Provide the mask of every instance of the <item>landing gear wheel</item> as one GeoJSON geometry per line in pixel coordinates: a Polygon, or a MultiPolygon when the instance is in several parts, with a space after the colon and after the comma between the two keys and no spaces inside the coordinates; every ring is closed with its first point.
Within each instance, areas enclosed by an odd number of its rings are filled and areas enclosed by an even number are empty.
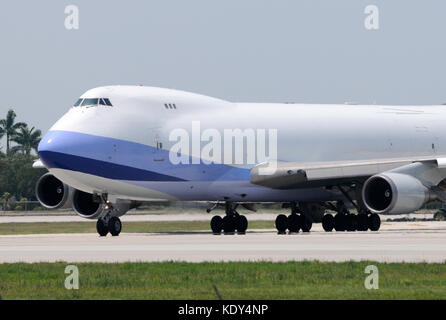
{"type": "Polygon", "coordinates": [[[322,219],[322,223],[323,229],[327,232],[331,232],[334,228],[335,225],[334,216],[330,214],[325,214],[322,219]]]}
{"type": "Polygon", "coordinates": [[[357,216],[353,214],[348,214],[346,217],[347,223],[346,230],[350,232],[358,230],[357,229],[358,225],[357,216]]]}
{"type": "Polygon", "coordinates": [[[378,214],[371,214],[368,218],[369,229],[372,231],[378,231],[380,227],[381,222],[380,218],[378,214]]]}
{"type": "Polygon", "coordinates": [[[358,226],[357,230],[360,231],[367,231],[368,229],[368,218],[366,214],[358,214],[357,218],[358,226]]]}
{"type": "Polygon", "coordinates": [[[210,222],[210,226],[213,233],[214,234],[219,234],[222,232],[223,226],[223,218],[219,216],[214,216],[211,220],[210,222]]]}
{"type": "Polygon", "coordinates": [[[235,217],[235,223],[236,229],[238,234],[245,234],[248,227],[248,222],[247,218],[243,215],[240,215],[235,217]]]}
{"type": "Polygon", "coordinates": [[[286,215],[282,214],[281,214],[277,216],[275,221],[275,225],[278,232],[278,234],[285,234],[288,226],[286,225],[288,224],[287,221],[288,219],[286,215]]]}
{"type": "Polygon", "coordinates": [[[301,227],[303,232],[310,232],[310,231],[312,227],[312,221],[307,218],[306,217],[302,215],[300,221],[301,219],[301,227]]]}
{"type": "Polygon", "coordinates": [[[112,236],[118,236],[120,233],[122,228],[122,224],[119,218],[117,217],[111,217],[108,222],[108,229],[112,236]]]}
{"type": "Polygon", "coordinates": [[[292,214],[287,217],[287,227],[290,233],[298,233],[300,228],[301,222],[300,216],[299,216],[296,214],[292,214]]]}
{"type": "Polygon", "coordinates": [[[345,231],[346,229],[346,215],[342,213],[338,213],[334,218],[334,223],[335,221],[334,227],[336,231],[345,231]]]}
{"type": "Polygon", "coordinates": [[[446,212],[442,209],[438,210],[440,211],[435,212],[434,216],[433,217],[434,220],[437,221],[442,221],[446,220],[446,212]]]}
{"type": "Polygon", "coordinates": [[[98,219],[96,224],[96,228],[99,235],[99,236],[103,237],[107,235],[109,231],[107,225],[103,219],[98,219]]]}
{"type": "Polygon", "coordinates": [[[236,226],[235,222],[235,218],[236,217],[227,215],[222,219],[223,225],[223,230],[225,234],[231,234],[235,233],[236,226]]]}

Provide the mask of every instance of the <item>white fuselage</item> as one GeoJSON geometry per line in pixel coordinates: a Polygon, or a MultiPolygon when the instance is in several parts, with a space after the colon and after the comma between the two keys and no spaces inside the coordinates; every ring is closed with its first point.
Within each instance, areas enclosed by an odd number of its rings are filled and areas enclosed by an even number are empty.
{"type": "MultiPolygon", "coordinates": [[[[221,200],[229,198],[235,201],[285,201],[298,200],[302,198],[315,201],[321,199],[330,200],[334,195],[323,189],[275,190],[251,184],[249,170],[257,163],[215,163],[213,167],[203,163],[175,166],[169,162],[169,150],[178,142],[168,138],[174,130],[181,129],[193,136],[193,123],[199,122],[201,133],[208,129],[216,130],[224,137],[224,130],[229,129],[277,131],[277,156],[274,160],[307,164],[324,162],[428,157],[446,154],[446,134],[443,129],[443,122],[446,117],[446,106],[404,106],[241,103],[234,103],[181,91],[148,87],[115,86],[91,89],[80,98],[108,97],[114,106],[73,107],[54,125],[43,139],[39,148],[40,156],[51,172],[67,184],[87,192],[106,192],[120,198],[145,200],[154,199],[221,200]],[[64,166],[64,158],[72,162],[71,166],[64,166]],[[128,174],[120,177],[119,173],[127,170],[128,174]],[[90,164],[98,169],[89,169],[90,164]]],[[[198,156],[192,149],[181,152],[193,156],[198,156]]],[[[207,144],[203,140],[199,146],[203,147],[207,144]]],[[[222,160],[226,151],[222,147],[222,160]]]]}

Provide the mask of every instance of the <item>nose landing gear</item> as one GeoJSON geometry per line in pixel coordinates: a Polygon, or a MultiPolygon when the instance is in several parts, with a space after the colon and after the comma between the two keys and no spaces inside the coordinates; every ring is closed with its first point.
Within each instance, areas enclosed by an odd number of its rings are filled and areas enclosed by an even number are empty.
{"type": "Polygon", "coordinates": [[[107,235],[110,231],[111,236],[118,236],[120,233],[122,229],[122,224],[119,218],[117,217],[102,217],[97,220],[96,227],[98,234],[103,237],[107,235]]]}
{"type": "Polygon", "coordinates": [[[117,217],[111,217],[108,222],[108,229],[109,231],[112,236],[118,236],[120,233],[122,229],[122,224],[119,218],[117,217]]]}
{"type": "Polygon", "coordinates": [[[108,228],[107,224],[104,219],[98,219],[96,224],[96,228],[99,235],[99,236],[103,237],[107,235],[109,231],[108,228]]]}
{"type": "Polygon", "coordinates": [[[120,233],[122,229],[122,225],[121,220],[117,217],[109,215],[112,210],[111,203],[107,202],[106,208],[101,215],[97,221],[96,226],[97,231],[99,235],[99,236],[103,237],[107,235],[110,231],[111,236],[118,236],[120,233]]]}

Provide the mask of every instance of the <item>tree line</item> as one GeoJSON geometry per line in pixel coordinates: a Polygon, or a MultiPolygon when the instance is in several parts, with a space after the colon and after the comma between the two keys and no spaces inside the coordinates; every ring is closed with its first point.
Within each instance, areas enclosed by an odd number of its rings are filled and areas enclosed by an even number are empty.
{"type": "Polygon", "coordinates": [[[37,180],[46,170],[44,169],[36,169],[32,168],[33,161],[38,158],[37,153],[37,149],[42,136],[41,130],[31,127],[26,122],[16,122],[17,115],[13,109],[9,109],[5,118],[0,120],[0,139],[5,138],[5,145],[0,145],[0,195],[3,207],[9,202],[14,200],[18,201],[31,200],[35,200],[35,184],[37,180]]]}

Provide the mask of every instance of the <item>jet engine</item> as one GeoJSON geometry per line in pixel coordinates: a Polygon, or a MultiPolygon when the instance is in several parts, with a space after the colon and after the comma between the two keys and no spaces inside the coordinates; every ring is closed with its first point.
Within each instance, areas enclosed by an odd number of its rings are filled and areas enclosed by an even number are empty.
{"type": "Polygon", "coordinates": [[[110,215],[117,217],[124,215],[128,210],[138,207],[140,203],[136,201],[118,199],[112,203],[105,204],[99,196],[84,192],[76,189],[73,194],[73,201],[72,206],[75,212],[81,217],[91,219],[95,219],[99,217],[104,210],[108,210],[110,215]]]}
{"type": "Polygon", "coordinates": [[[36,191],[35,189],[36,196],[41,205],[48,209],[69,208],[71,207],[72,203],[73,188],[72,188],[65,184],[50,173],[46,173],[40,177],[36,184],[36,191]]]}
{"type": "Polygon", "coordinates": [[[85,192],[75,189],[73,195],[72,206],[75,212],[81,217],[91,219],[97,219],[102,212],[104,208],[104,204],[102,200],[98,197],[90,193],[85,192]]]}
{"type": "Polygon", "coordinates": [[[362,191],[362,197],[365,205],[372,213],[383,214],[397,214],[410,213],[419,209],[430,199],[430,191],[418,179],[410,175],[406,174],[391,172],[378,174],[371,177],[365,182],[362,191]]]}

